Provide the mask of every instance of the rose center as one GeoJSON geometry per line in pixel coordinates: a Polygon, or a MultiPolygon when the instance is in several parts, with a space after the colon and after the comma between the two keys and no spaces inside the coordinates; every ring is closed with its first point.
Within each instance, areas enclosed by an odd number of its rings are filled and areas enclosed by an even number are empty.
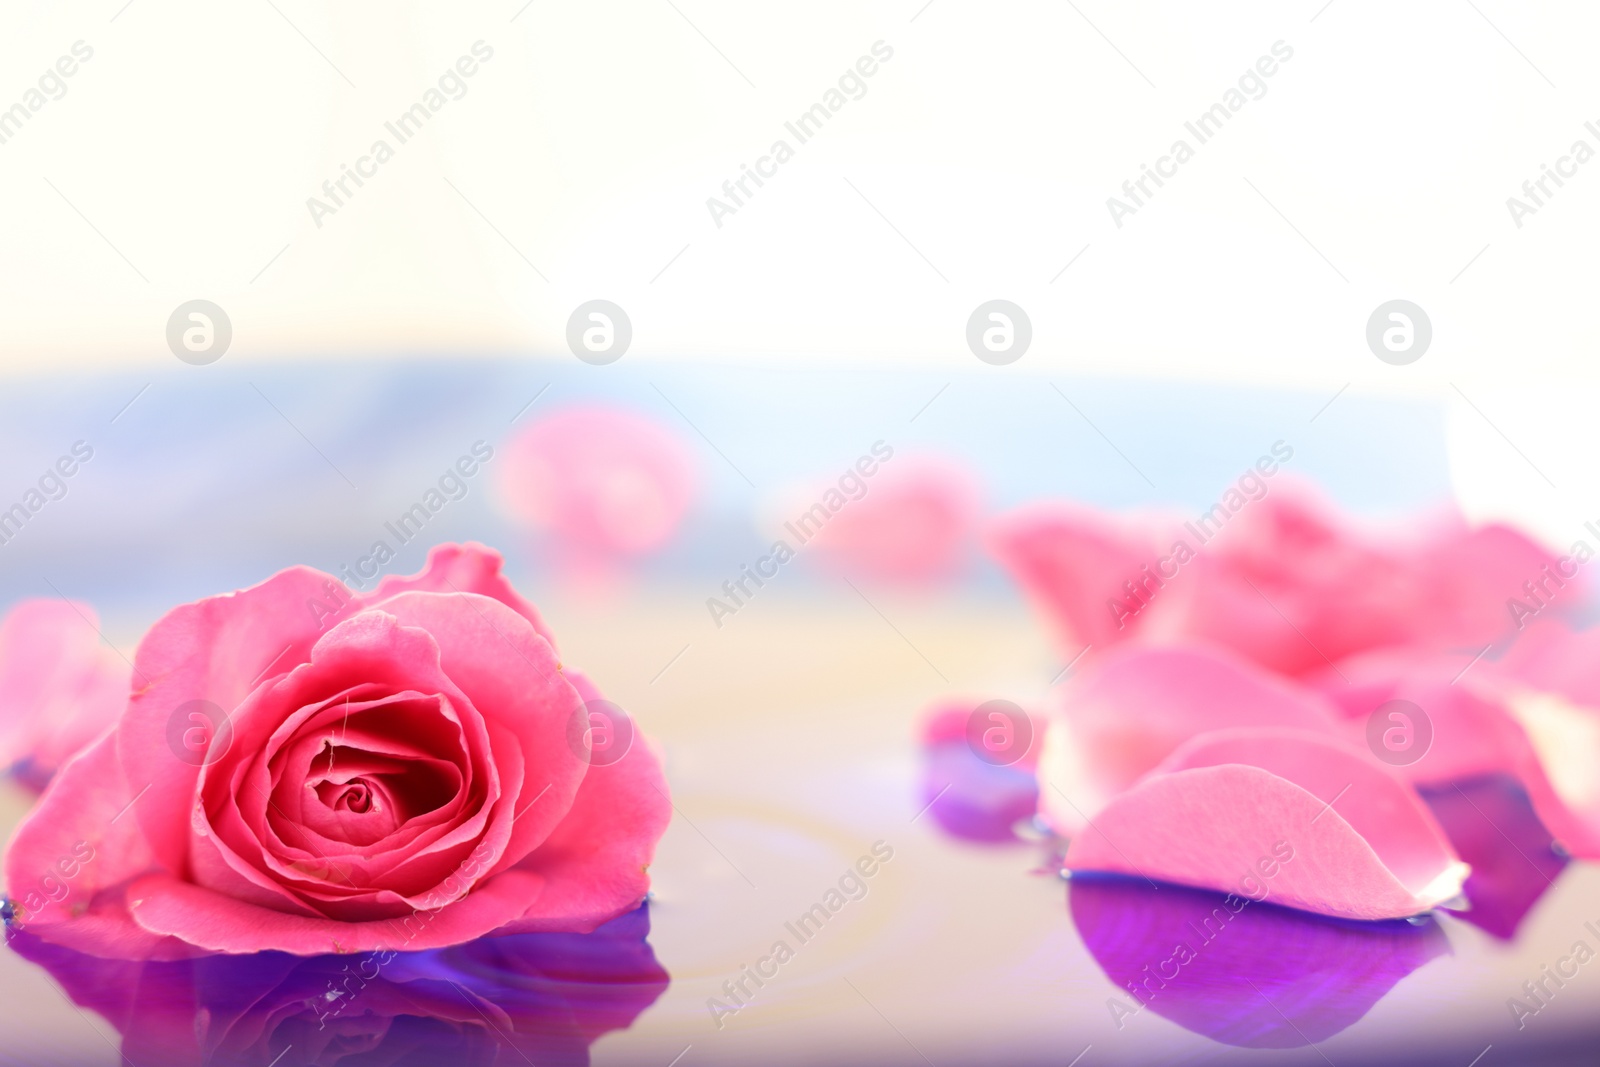
{"type": "Polygon", "coordinates": [[[347,810],[359,814],[364,814],[373,809],[375,798],[369,785],[364,779],[356,779],[345,787],[338,795],[333,806],[337,809],[347,810]]]}
{"type": "Polygon", "coordinates": [[[343,782],[324,780],[318,783],[310,783],[311,788],[324,807],[333,813],[360,816],[387,817],[386,822],[398,823],[401,813],[390,809],[394,806],[388,790],[380,783],[363,776],[357,776],[343,782]]]}

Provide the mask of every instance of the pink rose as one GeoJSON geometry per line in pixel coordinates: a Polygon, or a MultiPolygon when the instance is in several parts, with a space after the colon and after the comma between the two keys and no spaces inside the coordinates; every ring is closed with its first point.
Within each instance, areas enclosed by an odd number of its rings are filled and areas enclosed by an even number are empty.
{"type": "Polygon", "coordinates": [[[655,552],[676,533],[694,496],[696,478],[691,454],[674,433],[653,420],[616,408],[584,406],[564,409],[534,422],[507,443],[497,473],[502,503],[515,521],[547,538],[565,559],[583,568],[603,569],[655,552]]]}
{"type": "Polygon", "coordinates": [[[58,600],[22,601],[0,623],[0,768],[9,768],[24,783],[38,792],[70,757],[89,744],[116,720],[128,698],[130,667],[118,654],[99,639],[97,615],[87,605],[58,600]]]}
{"type": "Polygon", "coordinates": [[[952,462],[931,457],[909,457],[884,466],[874,477],[856,480],[862,485],[859,497],[849,497],[810,541],[824,566],[850,577],[861,577],[882,582],[913,584],[931,582],[957,573],[971,545],[977,522],[979,492],[976,481],[964,468],[952,462]]]}
{"type": "Polygon", "coordinates": [[[499,554],[470,543],[436,547],[418,576],[386,578],[373,593],[358,595],[315,569],[293,567],[252,588],[174,608],[147,633],[136,654],[131,697],[113,729],[67,763],[15,833],[4,869],[15,923],[47,940],[96,955],[139,959],[276,950],[305,955],[440,947],[494,932],[587,931],[637,906],[648,888],[647,865],[671,814],[659,763],[645,743],[630,744],[632,724],[580,675],[564,670],[540,617],[501,576],[499,554]]]}

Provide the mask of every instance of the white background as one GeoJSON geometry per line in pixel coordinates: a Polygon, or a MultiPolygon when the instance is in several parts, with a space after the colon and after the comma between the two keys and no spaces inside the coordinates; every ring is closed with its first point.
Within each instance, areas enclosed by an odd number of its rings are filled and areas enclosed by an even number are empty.
{"type": "Polygon", "coordinates": [[[1568,149],[1600,111],[1591,53],[1599,15],[1582,5],[1469,2],[1196,5],[1014,2],[739,4],[709,0],[426,4],[111,0],[89,4],[9,4],[0,18],[0,107],[9,106],[78,39],[95,55],[0,151],[0,366],[8,375],[169,365],[164,323],[178,303],[203,296],[226,308],[235,330],[230,362],[468,352],[562,354],[567,316],[581,301],[604,296],[628,309],[635,333],[627,358],[898,363],[991,373],[1151,376],[1432,396],[1448,406],[1457,488],[1471,513],[1513,515],[1563,545],[1600,513],[1586,430],[1596,392],[1592,238],[1600,189],[1598,159],[1517,228],[1505,201],[1568,149]],[[315,226],[305,204],[481,38],[496,55],[342,210],[315,226]],[[1280,39],[1295,55],[1145,208],[1116,228],[1105,205],[1197,117],[1280,39]],[[881,39],[895,57],[720,230],[704,204],[881,39]],[[980,301],[1013,299],[1032,317],[1033,348],[1010,368],[982,368],[964,345],[965,320],[980,301]],[[1411,366],[1387,366],[1365,347],[1365,321],[1376,305],[1399,296],[1422,305],[1434,324],[1431,350],[1411,366]]]}

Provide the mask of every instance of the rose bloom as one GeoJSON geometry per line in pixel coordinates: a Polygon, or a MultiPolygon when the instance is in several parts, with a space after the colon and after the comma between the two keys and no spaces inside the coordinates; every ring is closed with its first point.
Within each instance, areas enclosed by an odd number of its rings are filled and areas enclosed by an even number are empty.
{"type": "Polygon", "coordinates": [[[441,947],[493,932],[586,932],[638,906],[649,887],[646,870],[671,814],[660,764],[626,719],[579,674],[563,669],[542,620],[500,574],[501,557],[478,544],[437,546],[419,575],[385,578],[372,593],[354,594],[328,574],[292,567],[249,589],[174,608],[155,624],[137,648],[130,696],[115,725],[64,765],[14,835],[4,862],[13,923],[46,940],[102,957],[149,958],[277,950],[306,955],[441,947]]]}
{"type": "Polygon", "coordinates": [[[934,582],[958,573],[975,535],[981,493],[976,478],[960,464],[933,455],[901,459],[865,482],[859,498],[852,496],[813,537],[811,543],[824,566],[833,571],[880,582],[913,585],[934,582]]]}
{"type": "Polygon", "coordinates": [[[694,498],[697,483],[692,455],[674,431],[651,419],[620,408],[586,405],[562,409],[533,422],[509,441],[497,471],[501,504],[518,524],[546,536],[566,559],[589,570],[641,558],[663,548],[677,532],[694,498]]]}

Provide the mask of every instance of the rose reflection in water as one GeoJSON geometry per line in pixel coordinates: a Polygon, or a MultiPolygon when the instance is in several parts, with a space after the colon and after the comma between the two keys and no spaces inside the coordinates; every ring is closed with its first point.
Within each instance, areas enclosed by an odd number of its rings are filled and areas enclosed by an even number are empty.
{"type": "Polygon", "coordinates": [[[608,1032],[626,1028],[666,990],[669,980],[646,940],[650,924],[646,905],[587,934],[532,934],[493,936],[450,948],[390,955],[372,953],[299,957],[278,953],[209,957],[173,963],[116,962],[82,955],[14,931],[8,941],[15,951],[47,969],[79,1006],[97,1011],[121,1031],[126,1061],[187,1067],[308,1067],[399,1067],[409,1065],[589,1064],[589,1045],[608,1032]]]}
{"type": "Polygon", "coordinates": [[[975,703],[956,703],[935,709],[923,724],[921,794],[918,810],[926,810],[942,831],[957,839],[984,844],[1016,843],[1022,840],[1015,832],[1016,824],[1033,816],[1039,803],[1034,767],[1038,740],[1033,740],[1033,748],[1010,763],[994,763],[978,758],[968,740],[969,721],[974,712],[975,703]]]}
{"type": "Polygon", "coordinates": [[[1492,775],[1420,791],[1463,860],[1473,869],[1463,888],[1470,907],[1458,916],[1501,940],[1510,941],[1532,907],[1551,889],[1567,863],[1533,809],[1526,792],[1510,776],[1492,775]]]}
{"type": "MultiPolygon", "coordinates": [[[[1418,790],[1461,857],[1473,870],[1463,887],[1467,908],[1446,908],[1501,940],[1510,941],[1529,912],[1553,886],[1568,863],[1533,809],[1525,790],[1508,775],[1487,775],[1418,790]]],[[[1031,758],[1010,766],[995,766],[976,757],[963,735],[968,706],[938,709],[924,724],[923,761],[918,804],[949,837],[987,844],[1023,842],[1015,828],[1036,811],[1038,792],[1031,758]]]]}
{"type": "MultiPolygon", "coordinates": [[[[1249,903],[1234,915],[1221,894],[1172,885],[1155,888],[1142,880],[1079,873],[1070,882],[1069,899],[1073,919],[1090,952],[1120,990],[1117,1016],[1125,1026],[1141,1005],[1191,1031],[1226,1044],[1254,1048],[1299,1048],[1337,1033],[1358,1021],[1401,979],[1451,948],[1440,926],[1430,918],[1417,926],[1403,921],[1364,923],[1326,918],[1265,903],[1249,903]],[[1195,957],[1172,971],[1178,943],[1190,945],[1195,957]],[[1148,980],[1151,992],[1133,996],[1128,985],[1142,989],[1148,980]],[[1164,986],[1152,975],[1159,967],[1169,976],[1164,986]],[[1217,909],[1233,917],[1219,922],[1217,909]]],[[[1421,791],[1423,796],[1473,873],[1463,888],[1470,907],[1458,916],[1507,941],[1566,865],[1520,787],[1509,778],[1490,776],[1421,791]]],[[[974,755],[964,737],[966,706],[941,709],[925,722],[920,802],[945,834],[968,842],[1019,842],[1014,826],[1034,810],[1038,793],[1029,760],[1014,766],[993,766],[974,755]]],[[[1046,868],[1058,869],[1060,841],[1047,842],[1046,868]]]]}
{"type": "Polygon", "coordinates": [[[1233,914],[1222,894],[1111,876],[1074,875],[1069,888],[1070,913],[1088,949],[1117,988],[1115,1016],[1121,1026],[1131,1025],[1141,1005],[1193,1032],[1228,1045],[1251,1048],[1295,1048],[1322,1041],[1359,1021],[1395,984],[1433,958],[1450,953],[1449,943],[1436,921],[1357,922],[1326,918],[1265,903],[1249,903],[1233,914]]]}

